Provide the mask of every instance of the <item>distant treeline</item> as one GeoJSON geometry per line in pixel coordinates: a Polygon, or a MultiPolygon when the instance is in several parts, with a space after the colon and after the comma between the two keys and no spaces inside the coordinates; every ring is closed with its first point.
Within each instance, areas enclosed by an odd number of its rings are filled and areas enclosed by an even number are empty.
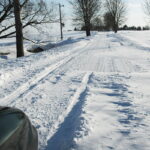
{"type": "Polygon", "coordinates": [[[139,26],[138,27],[134,26],[129,26],[129,27],[126,25],[122,26],[124,27],[119,28],[119,30],[138,30],[136,31],[145,30],[150,30],[150,27],[148,26],[143,27],[139,26]]]}
{"type": "MultiPolygon", "coordinates": [[[[143,27],[139,26],[135,27],[137,26],[130,26],[124,25],[124,26],[119,28],[119,30],[128,30],[139,31],[146,30],[150,30],[150,27],[148,26],[143,27]]],[[[112,29],[107,27],[107,26],[102,25],[98,26],[91,25],[91,30],[96,31],[112,31],[112,29]]],[[[82,25],[81,29],[75,27],[74,30],[77,31],[85,31],[85,27],[83,26],[82,25]]]]}

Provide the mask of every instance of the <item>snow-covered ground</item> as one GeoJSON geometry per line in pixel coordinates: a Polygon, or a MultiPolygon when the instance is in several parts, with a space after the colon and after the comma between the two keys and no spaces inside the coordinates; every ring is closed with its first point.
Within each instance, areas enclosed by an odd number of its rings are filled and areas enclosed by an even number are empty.
{"type": "Polygon", "coordinates": [[[41,53],[35,54],[18,59],[9,59],[1,62],[0,67],[0,101],[2,106],[9,106],[16,107],[24,111],[38,130],[39,138],[39,150],[126,150],[149,150],[150,148],[150,97],[150,43],[147,43],[150,39],[149,31],[143,32],[127,32],[129,31],[116,34],[109,32],[99,32],[88,38],[84,37],[84,33],[72,32],[73,39],[54,48],[41,53]]]}
{"type": "MultiPolygon", "coordinates": [[[[62,42],[60,39],[60,34],[58,34],[59,32],[56,34],[47,34],[45,33],[41,35],[40,33],[26,35],[26,38],[30,40],[24,40],[24,50],[25,56],[26,56],[33,54],[27,51],[27,50],[32,48],[33,47],[39,47],[39,46],[47,50],[47,49],[52,46],[50,45],[54,46],[58,46],[74,42],[79,40],[85,37],[85,33],[83,31],[79,32],[70,31],[70,32],[65,31],[64,34],[64,39],[62,42]],[[38,44],[35,44],[36,43],[38,44]]],[[[7,39],[0,39],[0,58],[0,62],[5,60],[8,59],[16,58],[16,39],[14,38],[9,38],[7,39]],[[1,55],[2,54],[7,54],[5,55],[1,55]]],[[[93,36],[96,32],[92,32],[93,36]]]]}

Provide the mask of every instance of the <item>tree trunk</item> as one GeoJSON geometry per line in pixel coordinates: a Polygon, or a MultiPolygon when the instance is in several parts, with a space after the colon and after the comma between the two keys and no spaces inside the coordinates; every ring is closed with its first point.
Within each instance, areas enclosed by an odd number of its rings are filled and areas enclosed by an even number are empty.
{"type": "Polygon", "coordinates": [[[117,33],[118,31],[118,25],[116,23],[114,26],[114,32],[117,33]]]}
{"type": "Polygon", "coordinates": [[[118,30],[116,28],[114,32],[117,33],[118,30]]]}
{"type": "Polygon", "coordinates": [[[90,27],[90,23],[86,23],[88,24],[85,24],[86,36],[91,36],[90,27]]]}
{"type": "Polygon", "coordinates": [[[23,41],[23,33],[22,29],[23,31],[22,25],[20,13],[20,4],[19,0],[13,0],[14,4],[14,9],[15,21],[16,35],[16,43],[17,53],[17,57],[21,57],[24,56],[23,41]]]}
{"type": "Polygon", "coordinates": [[[91,34],[89,29],[86,29],[86,36],[91,36],[91,34]]]}

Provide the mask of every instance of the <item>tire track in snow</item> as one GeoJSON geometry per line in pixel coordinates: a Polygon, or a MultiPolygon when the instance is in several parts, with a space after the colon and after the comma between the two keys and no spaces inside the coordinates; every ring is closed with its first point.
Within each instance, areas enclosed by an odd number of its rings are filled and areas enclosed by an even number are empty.
{"type": "Polygon", "coordinates": [[[54,64],[47,68],[39,74],[38,75],[35,80],[32,79],[27,82],[21,86],[12,93],[6,97],[2,99],[0,99],[1,103],[1,105],[7,105],[9,102],[14,100],[18,98],[27,93],[32,89],[42,80],[50,74],[52,74],[54,71],[63,66],[69,62],[74,58],[79,55],[83,53],[91,42],[90,42],[82,49],[81,50],[81,51],[73,53],[72,55],[68,56],[65,57],[65,58],[58,62],[54,64]]]}
{"type": "Polygon", "coordinates": [[[3,99],[0,99],[0,102],[1,100],[3,105],[3,103],[5,104],[11,101],[13,100],[11,99],[16,99],[23,95],[24,94],[35,86],[36,86],[38,82],[39,82],[48,75],[50,74],[60,67],[68,62],[73,58],[71,57],[68,58],[70,59],[64,59],[59,62],[55,64],[51,65],[51,67],[47,68],[46,68],[44,72],[41,72],[41,74],[37,76],[35,80],[31,80],[19,87],[16,91],[12,93],[8,96],[3,99]]]}
{"type": "MultiPolygon", "coordinates": [[[[54,126],[55,128],[50,131],[51,134],[48,136],[47,140],[49,140],[47,145],[46,150],[52,149],[59,150],[68,150],[74,146],[74,142],[73,142],[75,131],[76,126],[78,122],[77,120],[78,120],[81,113],[82,106],[84,102],[84,98],[86,95],[87,89],[88,91],[87,86],[93,73],[87,72],[83,78],[81,85],[76,91],[74,95],[73,94],[72,99],[70,102],[69,106],[65,112],[60,116],[58,120],[54,126]]],[[[45,150],[45,148],[41,148],[43,149],[45,150]]]]}

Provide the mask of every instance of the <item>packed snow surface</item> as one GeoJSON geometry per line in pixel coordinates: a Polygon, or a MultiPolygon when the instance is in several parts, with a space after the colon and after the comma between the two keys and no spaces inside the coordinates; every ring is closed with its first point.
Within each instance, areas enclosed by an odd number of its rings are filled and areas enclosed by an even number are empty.
{"type": "Polygon", "coordinates": [[[150,150],[150,74],[150,41],[149,31],[145,32],[127,32],[129,31],[115,34],[111,32],[99,32],[88,38],[84,37],[82,33],[75,32],[73,39],[64,42],[58,46],[46,51],[28,56],[18,59],[10,59],[1,61],[0,68],[0,101],[2,106],[6,106],[17,107],[26,113],[29,117],[33,125],[37,128],[39,136],[39,150],[150,150]]]}

